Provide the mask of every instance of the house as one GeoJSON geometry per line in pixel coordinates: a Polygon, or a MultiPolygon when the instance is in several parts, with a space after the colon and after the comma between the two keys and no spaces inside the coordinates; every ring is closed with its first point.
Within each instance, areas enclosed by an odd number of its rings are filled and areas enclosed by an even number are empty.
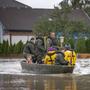
{"type": "Polygon", "coordinates": [[[90,7],[90,0],[86,0],[85,3],[86,4],[85,7],[90,7]]]}
{"type": "Polygon", "coordinates": [[[5,35],[2,35],[3,37],[1,41],[6,40],[10,41],[8,42],[10,43],[14,43],[12,44],[16,43],[21,40],[25,43],[25,42],[31,38],[32,32],[32,28],[35,23],[42,17],[44,16],[48,16],[49,14],[52,10],[48,9],[33,9],[30,7],[20,3],[14,0],[0,0],[0,21],[3,25],[5,27],[1,30],[5,33],[2,33],[5,35]]]}
{"type": "MultiPolygon", "coordinates": [[[[0,0],[0,42],[2,42],[4,40],[8,40],[10,44],[11,42],[12,44],[16,43],[21,40],[24,42],[22,43],[26,43],[27,40],[31,40],[30,39],[33,34],[33,27],[37,21],[41,19],[41,17],[47,17],[45,16],[49,17],[50,13],[54,10],[52,9],[32,9],[32,8],[28,6],[18,2],[14,0],[0,0]]],[[[70,16],[68,16],[70,20],[77,21],[82,21],[89,25],[90,25],[90,18],[84,10],[77,8],[79,9],[72,9],[72,10],[69,15],[70,16]]]]}
{"type": "Polygon", "coordinates": [[[77,9],[72,9],[72,10],[69,14],[68,16],[69,20],[74,21],[81,21],[90,26],[90,18],[86,12],[82,9],[76,8],[77,9]]]}

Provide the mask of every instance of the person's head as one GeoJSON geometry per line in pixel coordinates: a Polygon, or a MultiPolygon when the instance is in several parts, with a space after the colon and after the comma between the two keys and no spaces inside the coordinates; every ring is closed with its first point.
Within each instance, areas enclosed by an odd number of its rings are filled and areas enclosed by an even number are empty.
{"type": "Polygon", "coordinates": [[[52,47],[49,47],[48,49],[48,53],[50,51],[56,51],[56,49],[52,47]]]}
{"type": "Polygon", "coordinates": [[[70,50],[72,48],[70,46],[66,44],[65,46],[65,50],[70,50]]]}
{"type": "Polygon", "coordinates": [[[49,47],[47,53],[48,54],[55,54],[56,53],[56,49],[52,47],[49,47]]]}
{"type": "Polygon", "coordinates": [[[35,43],[35,38],[33,36],[30,41],[30,42],[35,43]]]}
{"type": "Polygon", "coordinates": [[[50,37],[52,38],[56,38],[56,36],[55,32],[50,32],[50,37]]]}
{"type": "Polygon", "coordinates": [[[36,38],[40,38],[44,36],[43,35],[42,33],[38,33],[37,35],[36,33],[36,38]]]}

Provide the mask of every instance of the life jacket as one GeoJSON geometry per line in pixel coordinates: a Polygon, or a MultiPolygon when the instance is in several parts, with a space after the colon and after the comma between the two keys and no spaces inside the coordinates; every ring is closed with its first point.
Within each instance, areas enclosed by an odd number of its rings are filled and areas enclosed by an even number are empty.
{"type": "Polygon", "coordinates": [[[64,53],[65,57],[63,58],[69,62],[69,65],[75,65],[76,61],[76,53],[72,50],[66,50],[64,53]]]}
{"type": "Polygon", "coordinates": [[[54,51],[48,51],[47,55],[46,55],[44,60],[44,64],[50,64],[48,65],[55,64],[56,56],[56,52],[54,51]]]}

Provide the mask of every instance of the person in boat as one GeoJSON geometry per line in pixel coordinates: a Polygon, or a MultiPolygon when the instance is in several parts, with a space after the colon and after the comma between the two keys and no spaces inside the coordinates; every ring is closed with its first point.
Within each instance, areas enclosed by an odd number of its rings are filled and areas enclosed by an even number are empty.
{"type": "Polygon", "coordinates": [[[50,32],[50,34],[48,38],[47,39],[47,50],[49,47],[53,47],[57,49],[58,49],[58,39],[57,41],[55,32],[50,32]]]}
{"type": "Polygon", "coordinates": [[[76,61],[76,54],[74,50],[70,48],[71,47],[67,45],[65,46],[64,57],[65,55],[64,59],[70,63],[67,64],[71,65],[75,65],[76,61]]]}
{"type": "Polygon", "coordinates": [[[44,55],[46,51],[44,47],[44,41],[42,35],[41,36],[40,33],[36,39],[35,45],[37,56],[37,62],[38,64],[42,64],[42,60],[44,55]]]}
{"type": "Polygon", "coordinates": [[[28,41],[23,50],[23,54],[28,64],[29,62],[31,64],[36,62],[35,58],[34,60],[36,54],[35,49],[35,38],[33,36],[30,41],[28,41]]]}
{"type": "Polygon", "coordinates": [[[44,64],[50,64],[48,65],[55,64],[56,56],[57,56],[55,48],[51,47],[50,48],[49,47],[46,55],[44,59],[44,64]]]}
{"type": "Polygon", "coordinates": [[[61,53],[57,53],[57,50],[55,48],[51,47],[47,49],[49,50],[48,51],[46,55],[44,60],[44,64],[49,64],[50,65],[54,64],[59,65],[68,65],[68,61],[65,61],[63,55],[61,53]]]}

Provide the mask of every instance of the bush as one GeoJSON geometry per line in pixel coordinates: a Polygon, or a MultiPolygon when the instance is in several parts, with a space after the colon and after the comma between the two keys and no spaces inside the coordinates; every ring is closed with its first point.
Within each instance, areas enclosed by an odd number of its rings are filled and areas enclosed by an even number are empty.
{"type": "Polygon", "coordinates": [[[0,54],[6,54],[4,55],[13,54],[21,54],[23,51],[24,45],[22,41],[20,41],[16,44],[12,45],[13,44],[9,45],[8,41],[3,41],[2,45],[1,43],[0,46],[0,54]]]}
{"type": "Polygon", "coordinates": [[[86,40],[84,39],[79,39],[77,45],[77,52],[80,53],[86,53],[86,40]]]}
{"type": "Polygon", "coordinates": [[[74,39],[69,39],[69,41],[68,41],[71,46],[72,49],[74,49],[74,39]]]}
{"type": "Polygon", "coordinates": [[[14,54],[15,50],[15,43],[13,46],[12,43],[9,47],[9,53],[12,54],[10,53],[14,54]]]}
{"type": "Polygon", "coordinates": [[[6,54],[6,56],[9,52],[9,42],[7,41],[3,41],[2,48],[2,54],[6,54]]]}
{"type": "Polygon", "coordinates": [[[0,55],[2,52],[2,44],[0,42],[0,55]]]}
{"type": "Polygon", "coordinates": [[[15,54],[19,54],[23,52],[23,49],[24,45],[22,41],[19,41],[14,47],[14,52],[15,54]]]}
{"type": "MultiPolygon", "coordinates": [[[[12,45],[9,45],[8,41],[3,41],[2,45],[1,43],[0,46],[0,54],[8,55],[9,54],[21,54],[23,51],[24,45],[22,41],[20,41],[16,44],[12,45]]],[[[90,53],[90,39],[84,40],[86,39],[79,39],[77,43],[76,51],[79,53],[90,53]]],[[[74,45],[75,43],[73,38],[68,39],[70,40],[65,40],[65,43],[69,43],[70,44],[72,49],[74,49],[74,45]]]]}
{"type": "Polygon", "coordinates": [[[87,53],[90,53],[90,39],[87,39],[86,42],[86,49],[87,53]]]}

